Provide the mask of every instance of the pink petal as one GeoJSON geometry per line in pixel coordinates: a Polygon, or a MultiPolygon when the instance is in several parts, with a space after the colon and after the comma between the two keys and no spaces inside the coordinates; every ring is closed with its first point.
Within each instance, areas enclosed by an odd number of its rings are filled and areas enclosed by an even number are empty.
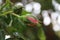
{"type": "Polygon", "coordinates": [[[38,20],[34,19],[36,18],[31,17],[27,17],[27,19],[33,23],[38,23],[38,20]]]}

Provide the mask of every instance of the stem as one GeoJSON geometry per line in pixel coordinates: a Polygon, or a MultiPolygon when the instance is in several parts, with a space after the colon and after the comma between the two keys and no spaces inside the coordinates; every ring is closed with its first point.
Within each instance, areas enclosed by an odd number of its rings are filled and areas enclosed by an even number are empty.
{"type": "MultiPolygon", "coordinates": [[[[19,18],[22,17],[14,13],[10,13],[13,15],[19,18]]],[[[25,27],[27,26],[20,20],[19,19],[20,24],[25,27]]]]}
{"type": "Polygon", "coordinates": [[[4,14],[0,14],[0,16],[2,16],[12,13],[14,11],[10,11],[6,12],[2,13],[4,14]]]}
{"type": "Polygon", "coordinates": [[[10,13],[13,15],[19,18],[20,16],[14,13],[10,13]]]}

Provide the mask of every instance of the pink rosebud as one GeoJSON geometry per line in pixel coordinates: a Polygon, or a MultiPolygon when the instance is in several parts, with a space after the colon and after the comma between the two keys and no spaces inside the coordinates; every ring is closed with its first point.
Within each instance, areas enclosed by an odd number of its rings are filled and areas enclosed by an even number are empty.
{"type": "Polygon", "coordinates": [[[28,20],[35,24],[39,23],[38,22],[38,20],[32,17],[27,17],[28,20]]]}

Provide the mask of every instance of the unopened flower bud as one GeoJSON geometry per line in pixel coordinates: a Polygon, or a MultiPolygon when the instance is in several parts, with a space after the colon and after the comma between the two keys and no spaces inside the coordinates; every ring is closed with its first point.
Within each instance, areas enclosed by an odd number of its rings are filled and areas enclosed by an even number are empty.
{"type": "Polygon", "coordinates": [[[38,24],[38,20],[32,17],[27,16],[27,19],[33,23],[36,24],[38,24]]]}

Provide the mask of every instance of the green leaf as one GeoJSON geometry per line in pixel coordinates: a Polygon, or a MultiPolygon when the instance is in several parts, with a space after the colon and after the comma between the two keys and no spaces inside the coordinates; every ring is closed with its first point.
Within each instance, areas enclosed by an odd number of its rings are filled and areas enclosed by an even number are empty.
{"type": "Polygon", "coordinates": [[[7,27],[5,28],[8,33],[11,34],[12,34],[17,31],[17,29],[13,27],[7,27]]]}
{"type": "Polygon", "coordinates": [[[38,36],[40,40],[46,40],[46,37],[42,27],[40,27],[38,31],[38,36]]]}
{"type": "Polygon", "coordinates": [[[12,9],[12,2],[11,4],[10,0],[6,0],[6,3],[2,5],[2,9],[1,7],[2,12],[4,12],[12,9]]]}

